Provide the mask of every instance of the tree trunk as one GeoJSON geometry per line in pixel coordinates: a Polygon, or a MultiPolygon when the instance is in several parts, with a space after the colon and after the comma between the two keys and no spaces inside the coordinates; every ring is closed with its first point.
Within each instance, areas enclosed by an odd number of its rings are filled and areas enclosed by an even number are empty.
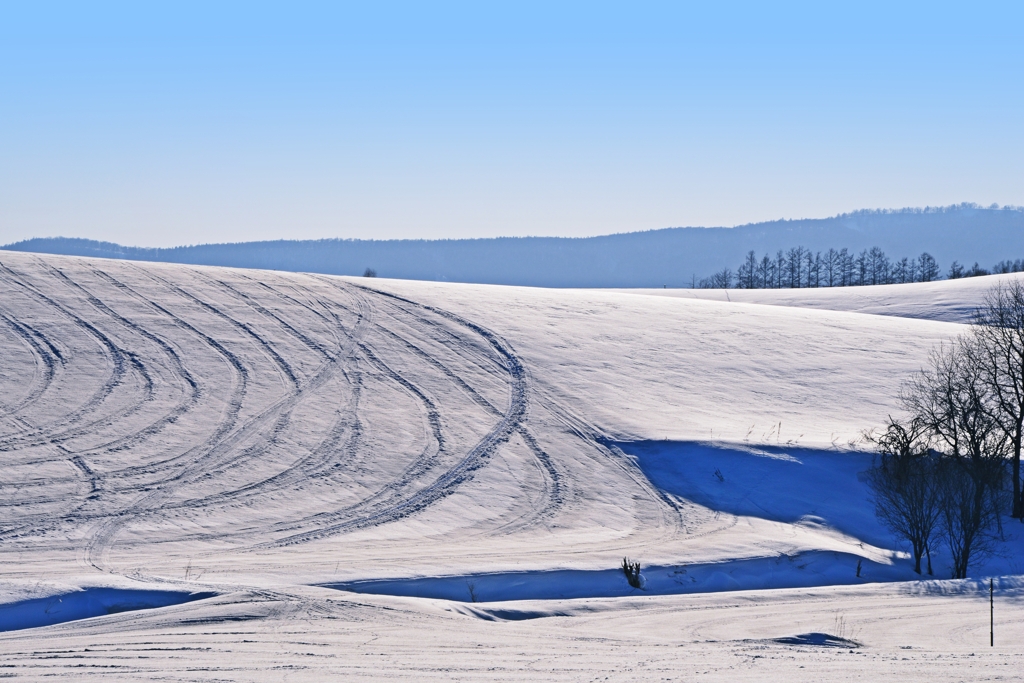
{"type": "Polygon", "coordinates": [[[1012,518],[1024,521],[1024,502],[1021,497],[1020,474],[1021,440],[1021,430],[1018,428],[1017,436],[1013,441],[1012,474],[1013,485],[1012,504],[1012,518]]]}

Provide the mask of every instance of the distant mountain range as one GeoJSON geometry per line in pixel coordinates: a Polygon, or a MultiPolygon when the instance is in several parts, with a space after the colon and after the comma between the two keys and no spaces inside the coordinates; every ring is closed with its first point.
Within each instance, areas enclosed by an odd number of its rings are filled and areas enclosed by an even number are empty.
{"type": "Polygon", "coordinates": [[[695,281],[725,267],[736,268],[750,249],[761,255],[800,245],[814,251],[845,247],[855,252],[877,245],[892,257],[915,256],[926,251],[936,258],[943,273],[954,259],[967,266],[977,262],[987,268],[999,261],[1024,257],[1024,209],[1013,207],[1000,208],[964,204],[940,208],[859,211],[823,219],[780,220],[727,228],[674,228],[583,238],[530,237],[447,240],[287,240],[197,245],[168,248],[140,248],[76,238],[35,238],[0,247],[6,250],[136,260],[361,276],[368,267],[382,277],[442,281],[554,287],[688,287],[695,281]]]}

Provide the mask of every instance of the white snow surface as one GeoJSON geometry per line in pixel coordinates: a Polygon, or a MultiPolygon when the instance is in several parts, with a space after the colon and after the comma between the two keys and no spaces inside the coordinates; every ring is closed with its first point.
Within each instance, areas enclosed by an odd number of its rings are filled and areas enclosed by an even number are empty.
{"type": "Polygon", "coordinates": [[[630,289],[608,290],[626,293],[730,302],[736,302],[855,312],[966,323],[970,322],[974,311],[983,300],[986,292],[999,283],[1024,277],[1021,273],[983,276],[951,281],[889,285],[878,285],[841,288],[782,289],[630,289]]]}
{"type": "Polygon", "coordinates": [[[1014,638],[1024,620],[1020,533],[1010,524],[999,554],[975,566],[971,581],[944,581],[947,559],[936,554],[936,579],[916,580],[902,547],[876,521],[860,474],[871,462],[861,435],[897,411],[898,385],[926,361],[928,351],[959,332],[993,279],[809,292],[734,292],[723,292],[560,290],[351,278],[0,252],[0,544],[0,648],[0,672],[30,681],[57,675],[125,680],[358,680],[364,679],[553,680],[812,680],[897,675],[907,680],[1013,679],[1024,662],[1014,638]],[[53,624],[51,612],[90,599],[110,613],[53,624]],[[782,644],[777,638],[828,632],[850,647],[782,644]],[[643,563],[644,590],[631,589],[617,567],[625,555],[643,563]],[[988,648],[988,574],[996,574],[996,647],[988,648]],[[171,605],[170,593],[217,596],[171,605]]]}

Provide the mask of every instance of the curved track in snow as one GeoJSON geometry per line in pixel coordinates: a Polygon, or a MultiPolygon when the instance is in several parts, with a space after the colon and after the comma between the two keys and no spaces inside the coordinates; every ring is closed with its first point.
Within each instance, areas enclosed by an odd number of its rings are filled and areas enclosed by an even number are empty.
{"type": "Polygon", "coordinates": [[[0,319],[17,351],[25,389],[15,401],[4,404],[0,448],[12,470],[0,480],[0,541],[73,554],[87,566],[118,573],[137,549],[154,544],[172,548],[201,544],[188,554],[209,557],[208,543],[234,554],[275,552],[420,517],[464,490],[475,500],[496,484],[500,506],[495,513],[461,519],[450,533],[475,539],[512,534],[550,523],[575,496],[570,473],[549,451],[529,422],[534,386],[525,363],[508,341],[484,326],[447,310],[336,278],[282,274],[258,277],[239,271],[13,255],[0,257],[0,287],[11,294],[0,301],[0,319]]]}
{"type": "MultiPolygon", "coordinates": [[[[37,594],[47,598],[92,585],[217,592],[219,597],[166,608],[122,613],[0,636],[5,665],[30,678],[98,674],[123,680],[257,680],[273,669],[324,678],[426,678],[467,673],[450,662],[452,637],[464,639],[463,657],[479,657],[478,678],[502,678],[480,636],[492,637],[512,667],[523,667],[523,634],[534,633],[530,661],[581,659],[561,680],[594,678],[595,662],[619,647],[603,672],[678,678],[694,671],[679,655],[678,633],[691,640],[694,657],[737,636],[761,639],[810,631],[834,596],[823,589],[802,605],[811,627],[791,627],[798,592],[751,601],[751,595],[666,597],[651,595],[551,606],[539,600],[517,609],[390,596],[360,596],[323,588],[371,579],[446,577],[472,600],[475,577],[560,573],[619,576],[615,568],[625,554],[654,568],[719,567],[738,557],[799,556],[805,549],[855,558],[858,540],[812,526],[754,518],[696,504],[652,484],[624,442],[697,441],[708,436],[743,441],[752,431],[778,434],[779,419],[795,435],[853,434],[891,410],[900,377],[918,367],[930,348],[956,330],[948,324],[771,307],[731,306],[626,295],[373,280],[0,252],[0,589],[9,604],[37,594]],[[386,648],[421,664],[382,672],[364,664],[386,648]],[[658,632],[664,635],[665,676],[646,665],[658,632]],[[746,612],[720,620],[720,609],[746,610],[771,624],[758,627],[746,612]],[[621,652],[646,658],[623,668],[621,652]]],[[[895,595],[908,610],[926,602],[874,585],[847,589],[845,611],[877,592],[872,613],[886,609],[895,595]]],[[[734,647],[759,652],[766,640],[743,640],[734,647]]],[[[690,459],[686,475],[713,477],[690,459]]],[[[948,598],[967,615],[971,601],[948,598]]],[[[530,672],[553,679],[551,665],[530,672]]],[[[964,642],[977,633],[952,632],[964,642]]]]}

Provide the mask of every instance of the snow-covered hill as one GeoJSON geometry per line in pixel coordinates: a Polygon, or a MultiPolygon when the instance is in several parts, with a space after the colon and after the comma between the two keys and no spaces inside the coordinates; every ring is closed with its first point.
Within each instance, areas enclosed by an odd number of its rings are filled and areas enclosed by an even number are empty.
{"type": "MultiPolygon", "coordinates": [[[[507,679],[527,675],[554,680],[675,677],[707,671],[729,680],[777,675],[813,681],[828,662],[868,674],[892,670],[936,680],[968,677],[988,629],[975,582],[876,583],[914,579],[898,545],[875,522],[859,472],[870,463],[857,440],[894,410],[900,381],[920,366],[931,348],[959,332],[961,315],[983,292],[975,280],[886,289],[885,316],[858,313],[849,290],[815,293],[816,299],[746,303],[589,290],[555,290],[397,281],[0,253],[0,545],[0,628],[59,622],[60,616],[104,615],[0,636],[0,663],[29,678],[67,672],[178,680],[253,680],[412,677],[507,679]],[[863,651],[822,654],[771,639],[822,631],[861,642],[863,651]],[[646,591],[632,590],[616,567],[625,554],[645,566],[646,591]]],[[[978,571],[1019,574],[1016,529],[1008,529],[1006,552],[978,571]]],[[[1020,665],[1007,640],[984,666],[1020,665]]],[[[999,612],[1000,630],[1024,619],[1024,610],[1008,605],[999,612]]],[[[1019,595],[1017,580],[1003,578],[1001,596],[1019,595]]]]}
{"type": "Polygon", "coordinates": [[[825,310],[847,311],[901,317],[969,323],[975,309],[984,298],[986,292],[998,283],[1020,277],[1020,273],[975,277],[953,281],[942,281],[896,285],[861,286],[844,288],[742,290],[704,289],[636,289],[612,290],[626,293],[740,303],[751,303],[825,310]]]}

